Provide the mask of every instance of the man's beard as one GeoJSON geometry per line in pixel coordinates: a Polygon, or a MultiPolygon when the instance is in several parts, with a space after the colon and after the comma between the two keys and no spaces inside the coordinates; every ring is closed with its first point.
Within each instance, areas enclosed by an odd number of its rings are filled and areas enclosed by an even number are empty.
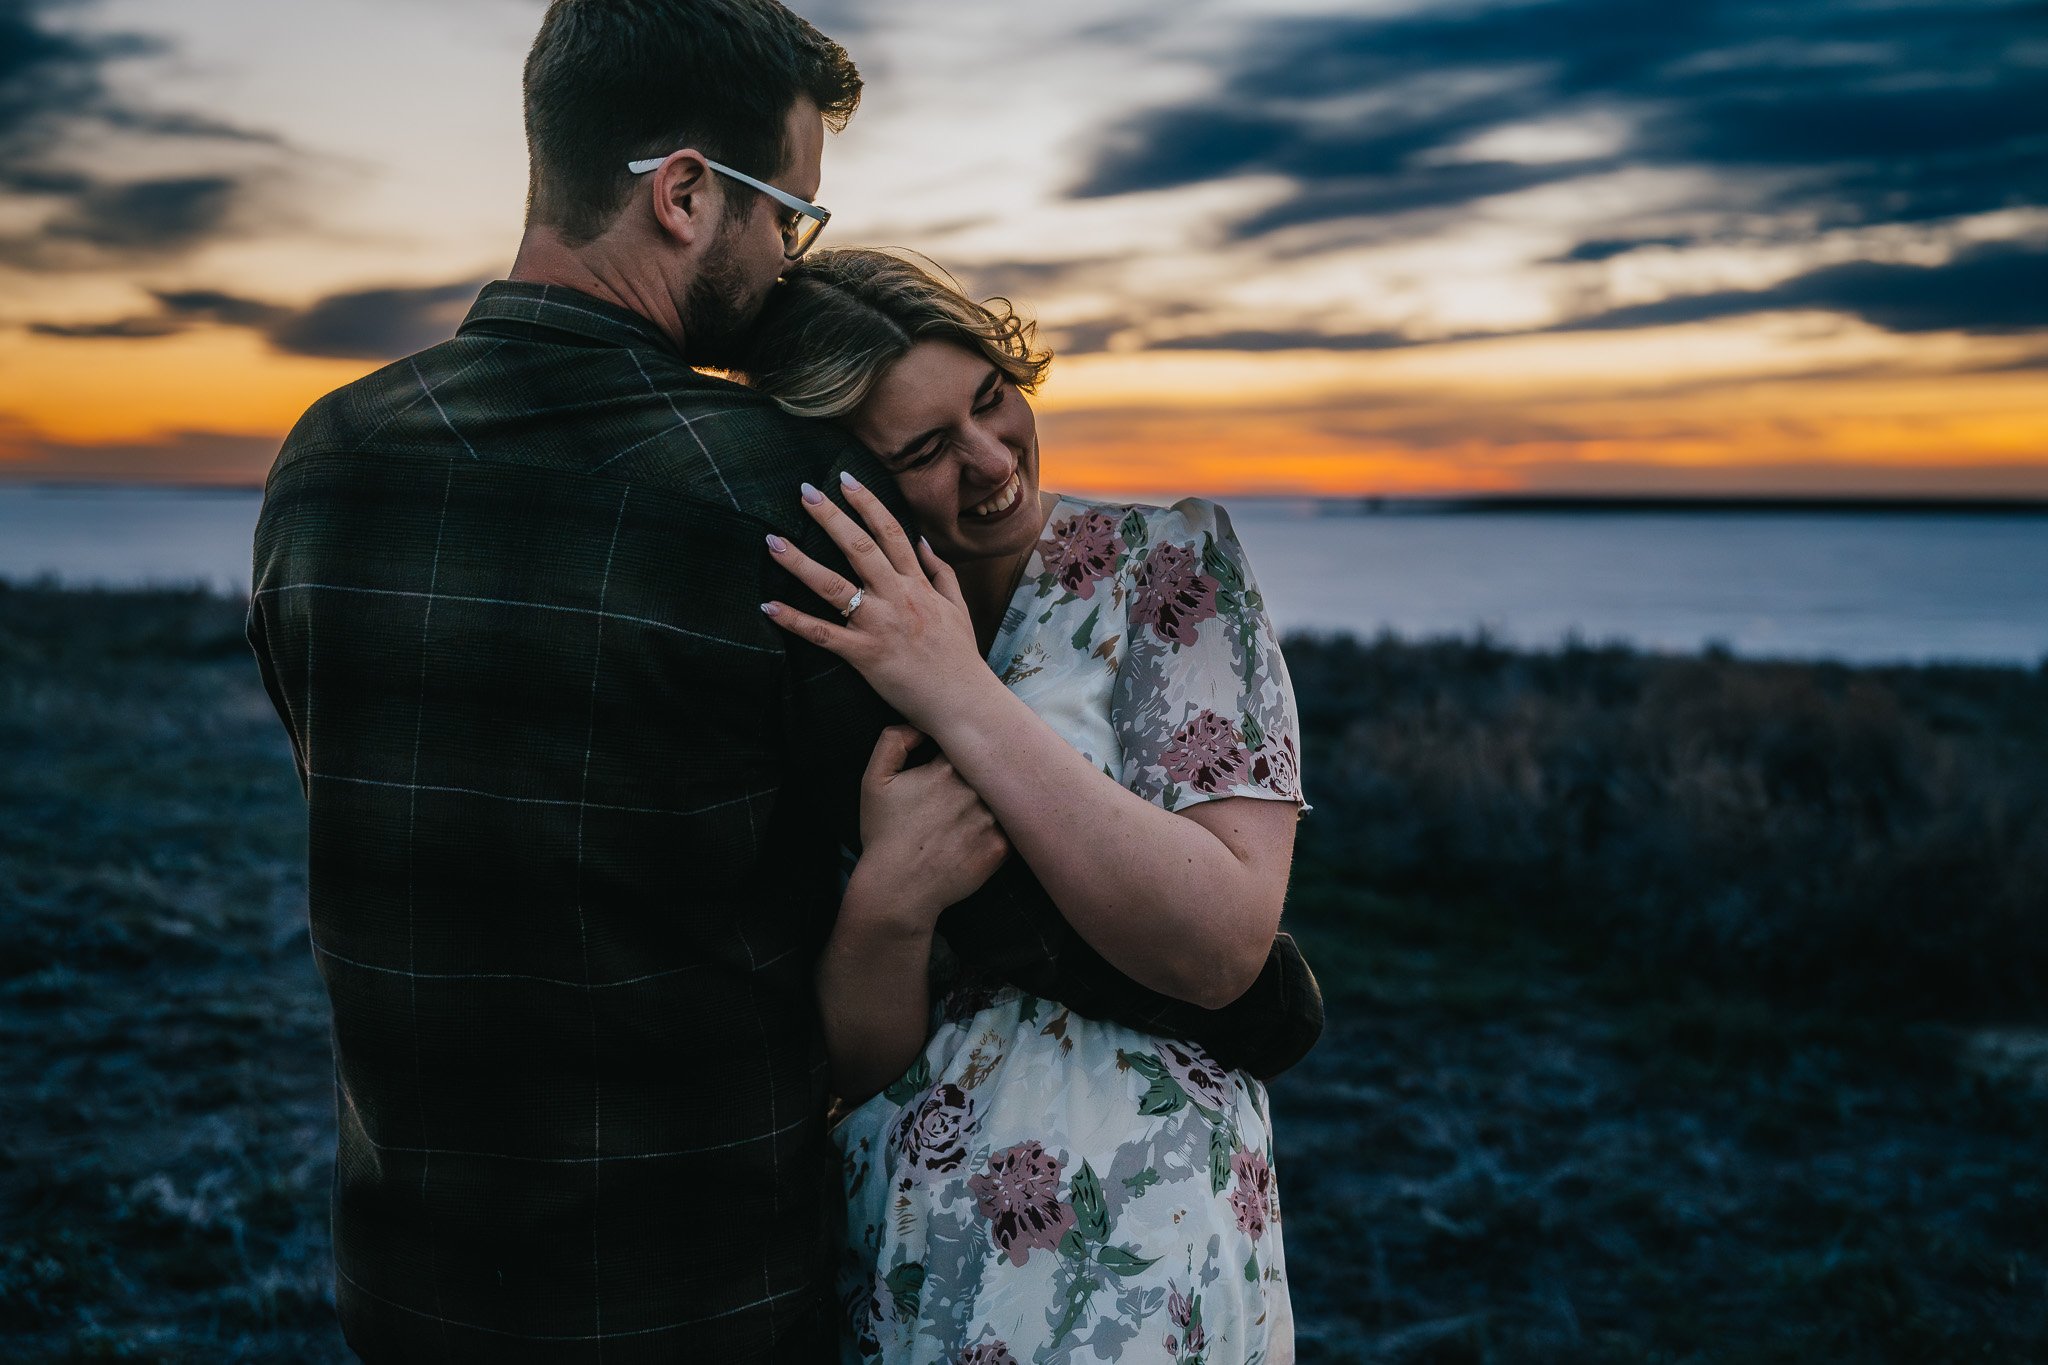
{"type": "Polygon", "coordinates": [[[745,275],[738,267],[723,229],[685,295],[680,318],[685,359],[690,365],[724,369],[736,368],[741,360],[743,340],[758,315],[765,293],[750,298],[745,275]]]}

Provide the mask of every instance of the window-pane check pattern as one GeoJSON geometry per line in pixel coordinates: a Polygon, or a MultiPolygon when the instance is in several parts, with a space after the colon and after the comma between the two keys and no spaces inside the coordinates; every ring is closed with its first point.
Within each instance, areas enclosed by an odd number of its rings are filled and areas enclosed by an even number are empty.
{"type": "MultiPolygon", "coordinates": [[[[292,743],[309,807],[311,939],[332,1005],[340,1139],[333,1207],[337,1305],[350,1343],[365,1359],[518,1362],[825,1360],[831,1354],[830,1274],[837,1186],[824,1139],[825,1065],[810,976],[838,901],[837,849],[855,827],[858,775],[889,712],[851,670],[768,624],[756,605],[772,595],[822,611],[763,551],[771,529],[830,563],[838,556],[796,504],[800,480],[835,489],[841,467],[894,499],[884,471],[835,429],[792,419],[747,389],[689,370],[650,322],[574,290],[501,282],[486,287],[456,337],[326,396],[296,425],[271,472],[256,539],[249,637],[292,743]]],[[[1253,1063],[1292,1060],[1305,1011],[1276,1003],[1212,1014],[1142,991],[1083,946],[1015,863],[947,922],[963,955],[1032,989],[1143,1027],[1203,1037],[1253,1063]]],[[[1299,993],[1306,974],[1274,966],[1268,984],[1299,993]]]]}

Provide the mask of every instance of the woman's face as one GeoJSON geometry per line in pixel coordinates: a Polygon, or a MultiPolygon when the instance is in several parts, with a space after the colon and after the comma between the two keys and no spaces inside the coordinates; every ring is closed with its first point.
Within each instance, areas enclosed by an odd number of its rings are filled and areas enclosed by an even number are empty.
{"type": "Polygon", "coordinates": [[[1038,481],[1038,450],[1033,413],[1020,390],[983,356],[947,341],[919,341],[885,372],[851,422],[855,433],[895,474],[900,487],[933,549],[948,562],[1025,554],[1043,530],[1038,481]]]}

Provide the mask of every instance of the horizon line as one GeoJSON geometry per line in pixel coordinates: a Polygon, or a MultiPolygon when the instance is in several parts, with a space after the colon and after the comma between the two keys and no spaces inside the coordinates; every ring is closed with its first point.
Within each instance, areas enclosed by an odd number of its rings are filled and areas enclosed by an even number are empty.
{"type": "MultiPolygon", "coordinates": [[[[1751,511],[1902,510],[2048,512],[2048,496],[2028,493],[1854,492],[1828,491],[1650,491],[1625,489],[1560,492],[1534,489],[1517,491],[1380,493],[1369,490],[1346,492],[1276,490],[1227,492],[1216,495],[1239,501],[1311,503],[1323,509],[1352,511],[1359,514],[1425,510],[1474,512],[1552,510],[1562,511],[1707,510],[1751,511]]],[[[262,493],[262,481],[59,478],[10,478],[0,472],[0,487],[42,491],[150,491],[172,493],[262,493]]]]}

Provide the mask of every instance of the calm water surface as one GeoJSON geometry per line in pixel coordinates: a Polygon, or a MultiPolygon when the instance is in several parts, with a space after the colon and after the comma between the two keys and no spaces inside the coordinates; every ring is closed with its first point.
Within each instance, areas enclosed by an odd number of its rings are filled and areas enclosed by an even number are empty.
{"type": "MultiPolygon", "coordinates": [[[[1271,610],[1283,629],[1436,635],[1489,630],[1510,644],[1552,645],[1574,632],[1588,641],[1616,640],[1655,649],[1692,650],[1714,640],[1750,656],[1833,657],[1854,661],[1951,659],[2035,663],[2048,657],[2048,516],[1946,513],[1424,512],[1337,515],[1311,502],[1227,500],[1271,610]]],[[[0,578],[20,581],[48,574],[67,584],[201,583],[225,592],[247,591],[249,542],[260,499],[254,492],[0,486],[0,578]]]]}

